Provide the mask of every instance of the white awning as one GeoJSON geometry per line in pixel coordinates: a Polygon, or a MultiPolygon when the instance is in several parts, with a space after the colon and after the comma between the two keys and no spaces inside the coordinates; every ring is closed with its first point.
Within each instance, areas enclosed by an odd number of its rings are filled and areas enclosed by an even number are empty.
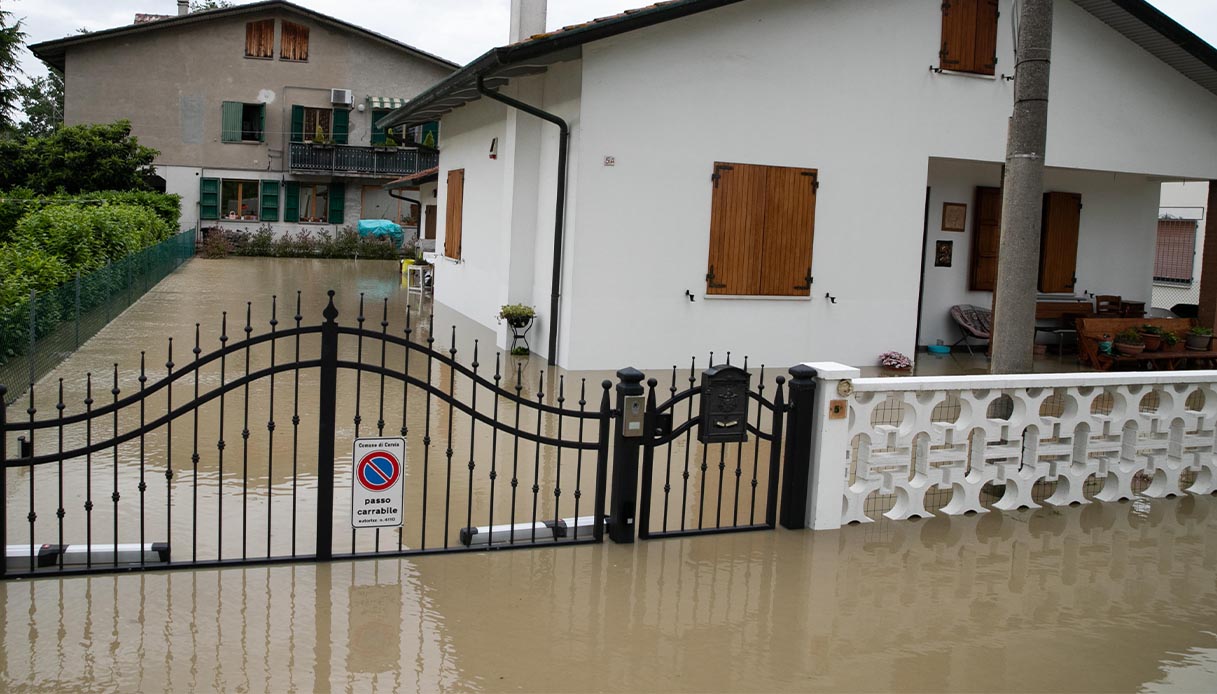
{"type": "Polygon", "coordinates": [[[370,104],[370,108],[380,110],[380,109],[393,110],[400,108],[406,104],[407,100],[403,98],[370,96],[368,98],[370,104]]]}

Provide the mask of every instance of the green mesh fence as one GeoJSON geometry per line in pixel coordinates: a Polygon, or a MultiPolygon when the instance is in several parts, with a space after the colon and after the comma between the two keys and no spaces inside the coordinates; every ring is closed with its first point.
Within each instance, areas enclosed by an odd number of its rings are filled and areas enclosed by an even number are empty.
{"type": "Polygon", "coordinates": [[[81,345],[170,273],[195,254],[195,231],[189,230],[157,244],[46,292],[32,294],[31,298],[15,305],[0,307],[0,383],[9,387],[5,400],[12,404],[33,383],[57,366],[81,345]]]}

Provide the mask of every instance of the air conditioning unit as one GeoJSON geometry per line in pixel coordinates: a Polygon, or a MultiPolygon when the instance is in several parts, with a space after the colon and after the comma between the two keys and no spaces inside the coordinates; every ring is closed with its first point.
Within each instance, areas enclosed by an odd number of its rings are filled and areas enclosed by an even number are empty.
{"type": "Polygon", "coordinates": [[[331,89],[331,103],[335,105],[340,105],[351,106],[353,103],[353,95],[351,89],[331,89]]]}

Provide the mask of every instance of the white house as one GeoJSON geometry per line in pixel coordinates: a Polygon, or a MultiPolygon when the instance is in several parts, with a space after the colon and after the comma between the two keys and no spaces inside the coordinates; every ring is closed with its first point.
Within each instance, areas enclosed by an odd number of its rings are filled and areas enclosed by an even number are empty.
{"type": "MultiPolygon", "coordinates": [[[[675,0],[530,38],[527,6],[516,2],[519,41],[488,52],[380,121],[381,126],[440,120],[442,148],[438,178],[437,301],[491,328],[501,303],[532,303],[539,313],[533,348],[568,369],[669,366],[715,349],[782,366],[811,359],[870,365],[880,352],[957,339],[947,312],[953,304],[989,304],[996,262],[996,210],[1013,90],[1013,0],[675,0]],[[563,129],[569,129],[569,149],[561,162],[563,129]]],[[[1217,179],[1217,51],[1142,0],[1059,0],[1055,4],[1045,227],[1040,291],[1061,295],[1114,294],[1149,302],[1161,182],[1217,179]]]]}

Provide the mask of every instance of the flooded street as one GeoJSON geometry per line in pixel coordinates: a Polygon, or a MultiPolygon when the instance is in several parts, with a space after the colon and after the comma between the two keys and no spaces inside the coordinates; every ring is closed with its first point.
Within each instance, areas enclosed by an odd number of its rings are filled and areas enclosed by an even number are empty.
{"type": "MultiPolygon", "coordinates": [[[[0,582],[0,691],[45,691],[1062,691],[1217,692],[1217,497],[1207,496],[881,523],[825,532],[771,530],[688,538],[487,552],[0,582]]],[[[307,555],[315,550],[318,370],[301,368],[252,382],[151,433],[86,457],[7,471],[8,543],[111,542],[169,541],[176,561],[307,555]]],[[[370,347],[348,335],[340,343],[340,359],[393,366],[435,390],[345,371],[337,385],[335,553],[455,546],[461,526],[591,514],[595,451],[560,449],[505,435],[442,402],[440,394],[479,395],[471,411],[509,420],[518,410],[509,398],[490,396],[463,372],[395,345],[370,347]],[[408,439],[404,531],[350,530],[351,438],[380,434],[408,439]]],[[[169,337],[177,370],[194,360],[195,324],[204,356],[221,345],[221,313],[227,311],[229,340],[244,339],[247,300],[253,336],[270,330],[272,294],[278,296],[277,331],[294,326],[298,288],[303,326],[320,324],[326,289],[335,289],[340,325],[355,325],[362,291],[367,329],[403,333],[411,310],[410,337],[472,365],[475,339],[479,374],[531,401],[589,413],[587,420],[523,412],[516,429],[575,442],[594,442],[604,373],[568,373],[545,368],[542,360],[495,355],[494,334],[436,306],[434,334],[417,320],[432,308],[401,289],[397,263],[259,259],[195,260],[165,280],[35,387],[37,419],[55,418],[61,378],[66,414],[84,411],[91,384],[95,408],[138,391],[142,349],[150,387],[165,374],[169,337]],[[112,394],[116,362],[120,394],[112,394]]],[[[656,452],[656,484],[674,488],[652,507],[651,523],[710,524],[735,515],[751,519],[770,479],[765,441],[708,450],[683,438],[656,452]]],[[[215,386],[289,360],[317,360],[318,341],[310,335],[231,354],[148,398],[144,412],[132,407],[92,429],[74,425],[37,430],[35,453],[54,454],[139,426],[215,386]]],[[[689,369],[656,375],[661,400],[688,384],[689,369]]],[[[8,411],[11,419],[25,420],[25,398],[8,411]]]]}
{"type": "Polygon", "coordinates": [[[1207,497],[867,526],[820,533],[781,530],[640,543],[291,566],[34,580],[1,584],[3,688],[7,690],[438,691],[1081,691],[1212,692],[1217,661],[1217,499],[1207,497]]]}

